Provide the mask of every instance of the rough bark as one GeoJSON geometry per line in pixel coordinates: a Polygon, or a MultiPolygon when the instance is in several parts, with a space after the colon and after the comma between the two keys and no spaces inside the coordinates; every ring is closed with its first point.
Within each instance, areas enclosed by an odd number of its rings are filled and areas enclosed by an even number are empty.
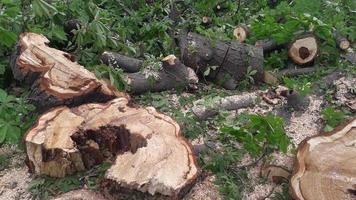
{"type": "Polygon", "coordinates": [[[192,108],[193,113],[201,120],[204,120],[215,115],[220,111],[227,110],[236,110],[242,108],[248,107],[254,105],[259,99],[259,98],[258,94],[254,93],[250,94],[249,92],[249,94],[237,95],[230,96],[212,100],[212,102],[206,103],[206,100],[202,99],[195,102],[194,101],[194,105],[192,108]]]}
{"type": "Polygon", "coordinates": [[[347,199],[355,199],[356,195],[356,161],[355,157],[356,153],[356,120],[355,118],[348,123],[340,127],[336,128],[333,132],[320,134],[305,140],[300,144],[298,148],[296,161],[290,182],[290,192],[294,199],[301,200],[324,200],[347,199]]]}
{"type": "Polygon", "coordinates": [[[129,57],[118,53],[105,51],[102,55],[101,58],[101,60],[104,64],[113,66],[114,67],[118,67],[122,69],[123,69],[124,72],[135,73],[133,72],[138,72],[142,66],[143,62],[143,61],[138,59],[129,57]]]}
{"type": "Polygon", "coordinates": [[[92,103],[70,108],[65,106],[55,108],[42,115],[34,126],[24,135],[28,159],[28,164],[31,172],[48,175],[54,177],[62,177],[75,172],[87,169],[104,161],[113,161],[113,165],[108,170],[105,175],[106,182],[111,184],[104,184],[106,191],[113,192],[118,188],[123,188],[144,193],[149,196],[157,193],[170,199],[181,197],[191,186],[195,181],[199,172],[191,145],[182,137],[179,125],[171,118],[159,113],[152,107],[145,108],[129,107],[127,98],[118,98],[104,104],[92,103]]]}
{"type": "Polygon", "coordinates": [[[285,69],[280,71],[279,70],[278,77],[280,77],[284,76],[291,77],[303,75],[309,74],[313,73],[317,71],[317,68],[313,67],[309,67],[303,68],[296,67],[294,68],[285,69]]]}
{"type": "Polygon", "coordinates": [[[249,31],[250,32],[248,27],[244,25],[240,25],[238,26],[234,29],[233,34],[236,39],[237,40],[242,43],[243,42],[246,40],[249,35],[249,31]]]}
{"type": "Polygon", "coordinates": [[[340,48],[341,50],[345,50],[349,48],[350,47],[350,43],[347,38],[343,36],[334,28],[333,27],[333,32],[335,39],[336,42],[339,49],[340,48]]]}
{"type": "Polygon", "coordinates": [[[318,54],[319,48],[318,42],[315,36],[311,34],[305,34],[300,36],[295,40],[290,43],[289,46],[288,54],[290,59],[295,63],[299,65],[305,65],[310,63],[314,61],[314,60],[318,54]]]}
{"type": "Polygon", "coordinates": [[[47,46],[49,42],[47,38],[42,35],[34,33],[22,33],[20,37],[17,48],[17,51],[12,58],[11,67],[16,80],[27,85],[32,85],[29,97],[30,101],[41,111],[43,111],[54,106],[61,105],[67,105],[71,106],[78,105],[84,102],[103,102],[116,97],[126,96],[126,94],[118,91],[104,80],[98,80],[95,75],[74,61],[73,57],[69,54],[47,46]]]}
{"type": "Polygon", "coordinates": [[[226,43],[221,41],[209,40],[209,39],[194,33],[182,31],[179,36],[179,40],[181,52],[181,61],[187,66],[197,70],[202,76],[208,68],[214,66],[218,68],[215,70],[211,70],[208,77],[209,78],[220,84],[227,89],[235,89],[237,83],[245,78],[249,65],[252,70],[256,70],[257,72],[253,77],[257,83],[263,81],[263,54],[262,50],[250,45],[236,42],[226,43]]]}
{"type": "Polygon", "coordinates": [[[134,73],[129,73],[126,75],[130,93],[139,94],[144,93],[149,91],[154,92],[159,92],[174,89],[194,88],[196,83],[198,82],[198,77],[192,69],[187,67],[183,64],[173,55],[169,55],[162,59],[162,70],[157,72],[153,72],[156,76],[150,76],[139,71],[143,64],[143,61],[133,58],[128,57],[117,53],[108,52],[104,52],[101,59],[106,64],[111,65],[115,67],[119,67],[128,72],[136,72],[134,73]]]}
{"type": "Polygon", "coordinates": [[[267,54],[273,51],[279,50],[285,48],[286,45],[284,44],[279,44],[272,39],[266,39],[264,40],[260,40],[256,41],[255,46],[259,48],[261,48],[263,49],[263,53],[266,54],[267,54]]]}

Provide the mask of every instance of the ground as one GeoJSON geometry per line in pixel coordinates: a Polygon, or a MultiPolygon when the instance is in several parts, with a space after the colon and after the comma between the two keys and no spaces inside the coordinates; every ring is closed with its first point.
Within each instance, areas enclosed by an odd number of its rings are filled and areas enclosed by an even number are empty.
{"type": "MultiPolygon", "coordinates": [[[[301,141],[308,137],[315,135],[323,131],[325,124],[323,120],[321,112],[325,106],[331,103],[337,103],[348,109],[351,113],[355,113],[355,94],[349,93],[355,84],[355,78],[351,78],[344,75],[340,76],[340,72],[334,72],[315,83],[314,93],[304,98],[307,103],[303,109],[296,111],[288,108],[286,99],[281,99],[278,104],[274,105],[269,104],[262,100],[252,107],[240,109],[235,111],[230,111],[230,114],[237,115],[244,112],[263,114],[272,113],[282,117],[285,121],[285,127],[286,133],[290,138],[292,145],[290,145],[288,153],[275,152],[267,158],[247,168],[248,187],[245,187],[241,197],[245,200],[249,200],[272,199],[277,193],[281,194],[285,188],[285,186],[268,181],[261,176],[261,169],[263,165],[268,164],[281,166],[292,172],[295,155],[295,149],[301,141]],[[331,102],[324,93],[316,92],[324,89],[320,85],[326,85],[329,89],[334,88],[331,93],[333,97],[331,102]]],[[[3,158],[0,167],[0,200],[33,199],[28,189],[35,175],[28,173],[28,169],[25,164],[25,153],[22,146],[20,149],[17,145],[2,145],[0,149],[0,154],[3,158]]],[[[186,196],[184,200],[204,200],[209,199],[213,200],[224,199],[220,192],[220,187],[216,180],[216,175],[208,170],[204,170],[203,175],[186,196]]],[[[136,99],[138,102],[154,106],[170,115],[174,115],[169,108],[175,107],[179,108],[182,113],[188,113],[191,107],[191,103],[187,103],[182,106],[180,102],[184,99],[186,100],[193,95],[185,92],[179,95],[173,92],[168,93],[164,93],[162,97],[149,97],[155,101],[150,101],[146,96],[142,96],[136,99]]],[[[222,144],[218,139],[219,132],[217,127],[213,127],[206,132],[190,139],[196,150],[199,157],[208,148],[222,148],[222,144]]],[[[237,167],[248,165],[255,160],[245,153],[239,161],[233,164],[237,167]]],[[[257,90],[258,93],[262,93],[267,90],[257,90]]]]}

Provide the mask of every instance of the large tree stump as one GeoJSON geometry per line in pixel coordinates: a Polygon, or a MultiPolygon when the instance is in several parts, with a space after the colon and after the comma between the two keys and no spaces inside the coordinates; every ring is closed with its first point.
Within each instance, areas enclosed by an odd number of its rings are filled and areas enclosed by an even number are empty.
{"type": "Polygon", "coordinates": [[[299,145],[296,162],[294,168],[293,174],[290,181],[290,192],[293,197],[298,200],[317,200],[356,199],[356,139],[356,118],[347,124],[335,129],[333,132],[321,134],[305,140],[299,145]]]}
{"type": "Polygon", "coordinates": [[[180,34],[179,38],[181,53],[181,60],[185,65],[197,70],[200,74],[204,74],[209,67],[216,67],[216,70],[211,70],[208,77],[220,84],[227,89],[235,89],[239,81],[245,79],[249,67],[257,72],[253,77],[256,82],[263,82],[263,54],[262,49],[247,44],[236,42],[232,42],[231,44],[216,40],[211,40],[200,35],[189,32],[189,33],[182,31],[180,34]]]}
{"type": "Polygon", "coordinates": [[[169,117],[159,113],[153,107],[143,108],[129,107],[127,98],[118,98],[104,104],[92,103],[70,108],[65,106],[55,108],[42,115],[34,126],[24,135],[30,171],[55,177],[62,177],[75,172],[87,169],[106,160],[113,161],[113,165],[107,171],[105,177],[109,184],[104,184],[107,191],[115,191],[119,188],[124,188],[145,193],[154,194],[158,193],[171,199],[178,198],[186,192],[194,182],[199,174],[199,170],[190,144],[182,137],[179,125],[169,117]]]}
{"type": "Polygon", "coordinates": [[[32,85],[29,97],[30,101],[38,108],[42,111],[57,105],[78,105],[84,102],[104,102],[117,97],[126,96],[126,94],[118,91],[105,81],[97,79],[94,74],[84,68],[84,67],[73,61],[73,57],[69,54],[47,46],[49,42],[47,38],[40,34],[32,33],[24,33],[20,35],[16,52],[12,58],[11,67],[16,80],[27,85],[32,85]]]}

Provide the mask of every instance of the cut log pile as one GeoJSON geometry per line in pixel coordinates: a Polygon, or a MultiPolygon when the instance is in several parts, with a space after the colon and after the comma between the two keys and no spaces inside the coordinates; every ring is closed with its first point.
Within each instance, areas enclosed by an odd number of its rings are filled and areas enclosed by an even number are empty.
{"type": "Polygon", "coordinates": [[[345,125],[335,129],[333,132],[321,134],[311,138],[307,139],[300,144],[298,148],[296,163],[292,175],[290,182],[290,192],[295,199],[300,200],[324,200],[347,199],[355,199],[356,195],[356,161],[355,157],[356,153],[356,119],[354,119],[345,125]]]}
{"type": "MultiPolygon", "coordinates": [[[[20,37],[16,57],[13,57],[12,69],[16,79],[21,82],[32,85],[30,97],[39,110],[48,110],[39,117],[38,121],[24,136],[27,155],[27,164],[31,172],[56,177],[63,177],[76,172],[90,169],[95,165],[108,161],[113,163],[106,173],[102,188],[109,195],[114,195],[121,189],[145,196],[155,195],[168,199],[177,199],[182,197],[194,183],[200,173],[190,144],[181,134],[180,126],[171,118],[158,112],[152,107],[143,108],[131,106],[128,95],[115,89],[105,81],[97,79],[93,74],[72,60],[67,53],[51,48],[46,45],[49,41],[43,35],[32,33],[23,33],[20,37]]],[[[178,63],[175,57],[170,56],[163,61],[167,68],[175,68],[178,63]]]]}

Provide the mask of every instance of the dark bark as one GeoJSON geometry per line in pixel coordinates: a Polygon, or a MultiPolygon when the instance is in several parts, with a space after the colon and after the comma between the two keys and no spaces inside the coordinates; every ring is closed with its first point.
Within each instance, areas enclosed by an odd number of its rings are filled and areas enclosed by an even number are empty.
{"type": "Polygon", "coordinates": [[[211,40],[195,33],[189,33],[182,31],[179,38],[181,53],[181,61],[187,66],[191,67],[197,71],[202,75],[209,67],[216,65],[217,69],[209,74],[208,78],[213,80],[218,83],[222,84],[227,89],[231,89],[230,87],[226,87],[225,82],[237,82],[243,80],[246,76],[247,69],[250,65],[252,69],[258,71],[253,77],[257,83],[263,81],[263,54],[262,50],[253,46],[236,42],[228,43],[216,40],[217,41],[211,40]]]}
{"type": "Polygon", "coordinates": [[[272,39],[266,39],[264,40],[260,40],[256,41],[255,46],[263,49],[263,53],[266,54],[271,53],[273,51],[280,50],[286,47],[286,44],[277,44],[277,42],[276,42],[272,39]]]}
{"type": "Polygon", "coordinates": [[[162,71],[158,72],[157,78],[150,77],[146,77],[142,72],[133,73],[131,74],[127,74],[130,93],[139,94],[150,91],[153,92],[157,92],[174,89],[183,89],[187,87],[191,84],[195,84],[198,80],[193,70],[189,68],[182,64],[179,60],[174,58],[174,63],[170,63],[167,61],[162,61],[162,71]]]}
{"type": "Polygon", "coordinates": [[[110,52],[104,52],[101,57],[101,60],[104,64],[113,66],[114,67],[119,67],[125,71],[123,72],[135,73],[133,72],[138,72],[142,66],[143,62],[143,61],[138,59],[126,56],[118,53],[110,52]]]}
{"type": "Polygon", "coordinates": [[[347,38],[343,36],[334,28],[333,27],[333,32],[335,39],[336,42],[339,49],[340,48],[341,50],[345,50],[349,48],[350,47],[350,43],[347,38]]]}
{"type": "Polygon", "coordinates": [[[314,67],[308,67],[304,68],[293,68],[281,70],[278,74],[279,77],[284,76],[292,77],[297,76],[309,74],[316,72],[316,68],[314,67]]]}

